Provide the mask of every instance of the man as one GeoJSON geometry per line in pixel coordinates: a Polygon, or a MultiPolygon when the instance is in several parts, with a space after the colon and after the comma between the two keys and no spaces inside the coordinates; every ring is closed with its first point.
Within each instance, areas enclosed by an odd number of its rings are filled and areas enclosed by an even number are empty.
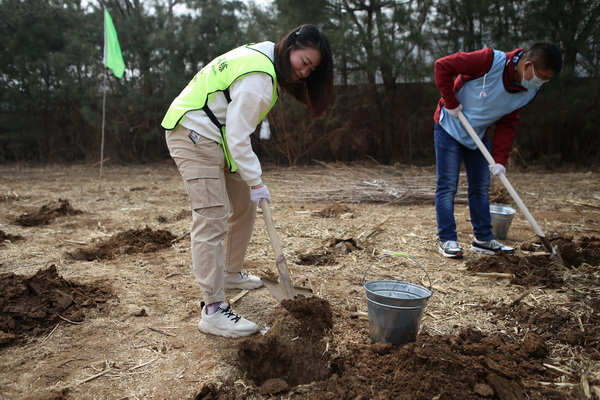
{"type": "Polygon", "coordinates": [[[435,82],[442,96],[434,115],[434,140],[435,144],[437,184],[435,201],[440,253],[449,258],[460,258],[464,255],[458,243],[454,213],[454,200],[458,187],[461,159],[464,163],[468,182],[468,202],[474,237],[471,249],[477,252],[490,255],[498,251],[511,252],[515,249],[495,241],[492,231],[489,201],[490,171],[494,176],[506,172],[506,165],[521,109],[536,96],[541,86],[559,73],[562,67],[562,53],[556,45],[548,43],[537,43],[528,50],[517,49],[507,53],[489,48],[468,53],[460,52],[441,58],[435,62],[434,71],[435,82]],[[491,126],[495,127],[492,155],[495,161],[494,166],[489,164],[457,117],[461,110],[488,149],[491,145],[486,132],[491,126]]]}

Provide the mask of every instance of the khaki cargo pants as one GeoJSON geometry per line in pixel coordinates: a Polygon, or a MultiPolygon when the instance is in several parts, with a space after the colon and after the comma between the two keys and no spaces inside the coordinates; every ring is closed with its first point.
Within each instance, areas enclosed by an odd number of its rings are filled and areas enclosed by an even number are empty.
{"type": "Polygon", "coordinates": [[[197,144],[189,138],[190,130],[179,125],[174,130],[166,132],[166,140],[171,156],[175,162],[182,177],[188,194],[192,210],[191,247],[193,272],[202,292],[204,301],[209,304],[225,300],[223,279],[225,271],[233,273],[242,271],[245,253],[251,238],[256,217],[256,206],[250,199],[250,189],[238,173],[230,173],[225,166],[225,160],[222,148],[217,142],[200,136],[197,144]]]}

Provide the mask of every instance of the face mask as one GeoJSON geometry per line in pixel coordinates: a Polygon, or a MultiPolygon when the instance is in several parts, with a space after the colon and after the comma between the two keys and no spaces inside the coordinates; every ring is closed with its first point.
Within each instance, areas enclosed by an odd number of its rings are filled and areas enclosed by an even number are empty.
{"type": "Polygon", "coordinates": [[[539,78],[535,75],[535,68],[533,64],[532,65],[532,69],[533,75],[532,79],[529,80],[525,79],[524,73],[521,82],[521,86],[529,90],[534,89],[540,88],[545,82],[539,78]]]}

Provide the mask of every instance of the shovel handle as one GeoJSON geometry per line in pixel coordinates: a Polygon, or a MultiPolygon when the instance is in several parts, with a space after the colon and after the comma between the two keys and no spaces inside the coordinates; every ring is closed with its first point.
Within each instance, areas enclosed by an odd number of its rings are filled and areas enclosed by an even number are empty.
{"type": "MultiPolygon", "coordinates": [[[[517,193],[504,174],[500,173],[498,177],[505,187],[521,211],[533,228],[535,232],[540,238],[544,238],[545,236],[543,232],[517,193]]],[[[460,110],[458,115],[461,122],[484,156],[490,165],[494,165],[495,161],[464,115],[460,110]]]]}
{"type": "Polygon", "coordinates": [[[275,225],[273,220],[267,200],[263,198],[264,199],[260,199],[260,206],[262,210],[268,235],[275,253],[276,265],[283,285],[289,299],[294,299],[294,291],[291,282],[290,273],[282,249],[281,243],[276,231],[275,225]]]}
{"type": "Polygon", "coordinates": [[[278,258],[279,255],[282,254],[282,246],[279,238],[276,231],[275,226],[270,209],[268,203],[267,199],[260,199],[260,206],[262,210],[263,214],[268,235],[272,244],[275,253],[275,257],[278,258]]]}

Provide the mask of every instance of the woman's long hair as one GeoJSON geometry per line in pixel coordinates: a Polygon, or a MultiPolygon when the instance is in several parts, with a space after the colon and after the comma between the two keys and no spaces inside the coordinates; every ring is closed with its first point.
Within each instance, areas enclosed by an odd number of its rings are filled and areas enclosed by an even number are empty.
{"type": "Polygon", "coordinates": [[[307,106],[316,117],[323,114],[330,103],[333,91],[333,62],[331,49],[328,40],[318,27],[310,24],[306,24],[298,27],[289,32],[275,47],[275,68],[280,86],[290,95],[307,106]],[[307,49],[312,48],[319,50],[321,55],[321,61],[314,71],[306,78],[294,81],[290,60],[290,54],[291,50],[307,49]]]}

